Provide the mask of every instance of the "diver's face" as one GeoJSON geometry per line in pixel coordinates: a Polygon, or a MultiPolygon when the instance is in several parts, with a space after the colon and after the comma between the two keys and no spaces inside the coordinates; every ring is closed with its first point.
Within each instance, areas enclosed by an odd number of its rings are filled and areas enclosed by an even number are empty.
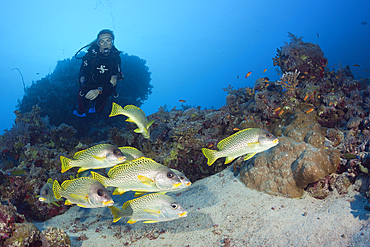
{"type": "Polygon", "coordinates": [[[102,52],[106,49],[110,50],[112,48],[113,44],[113,39],[111,35],[109,34],[101,34],[98,39],[98,41],[97,43],[100,48],[100,52],[102,52]]]}

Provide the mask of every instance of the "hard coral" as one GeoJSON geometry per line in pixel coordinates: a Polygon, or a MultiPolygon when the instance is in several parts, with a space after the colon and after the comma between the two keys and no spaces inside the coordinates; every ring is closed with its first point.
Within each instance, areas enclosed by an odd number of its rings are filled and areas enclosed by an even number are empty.
{"type": "Polygon", "coordinates": [[[325,149],[324,143],[325,139],[324,136],[325,132],[315,120],[315,117],[304,113],[297,109],[292,116],[287,119],[286,126],[276,126],[271,131],[277,136],[285,135],[279,138],[279,145],[269,150],[259,154],[253,159],[245,163],[240,173],[240,178],[248,187],[256,189],[272,194],[284,195],[290,197],[298,197],[302,196],[304,188],[310,183],[315,182],[331,173],[335,172],[340,161],[340,153],[335,149],[325,149]]]}
{"type": "Polygon", "coordinates": [[[319,180],[329,174],[336,171],[339,161],[339,152],[335,150],[324,150],[316,148],[309,144],[304,142],[297,142],[287,137],[281,137],[279,140],[280,144],[273,148],[258,155],[244,166],[240,173],[240,179],[247,187],[259,190],[270,194],[281,195],[294,198],[302,197],[304,188],[309,184],[319,180]]]}
{"type": "Polygon", "coordinates": [[[71,246],[71,241],[69,237],[62,229],[54,227],[50,227],[52,228],[48,228],[41,233],[40,238],[42,242],[42,246],[45,247],[66,247],[71,246]]]}

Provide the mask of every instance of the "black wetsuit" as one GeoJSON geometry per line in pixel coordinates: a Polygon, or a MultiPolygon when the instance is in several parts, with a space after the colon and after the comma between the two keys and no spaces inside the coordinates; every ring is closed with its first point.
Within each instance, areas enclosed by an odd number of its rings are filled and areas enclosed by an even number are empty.
{"type": "Polygon", "coordinates": [[[117,82],[122,79],[121,64],[120,52],[113,46],[108,54],[100,53],[98,45],[92,45],[82,60],[79,76],[80,87],[78,95],[78,112],[81,113],[85,112],[89,106],[91,101],[84,96],[91,90],[96,89],[100,89],[100,94],[94,99],[95,103],[95,109],[97,112],[103,110],[109,96],[116,94],[115,90],[117,85],[113,87],[113,86],[110,82],[112,74],[113,75],[117,76],[117,82]]]}

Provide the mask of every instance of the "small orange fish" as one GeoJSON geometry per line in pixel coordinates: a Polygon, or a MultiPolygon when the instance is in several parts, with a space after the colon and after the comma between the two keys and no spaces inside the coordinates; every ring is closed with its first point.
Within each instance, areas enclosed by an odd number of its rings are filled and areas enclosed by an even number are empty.
{"type": "Polygon", "coordinates": [[[307,114],[313,111],[314,109],[315,108],[311,108],[305,112],[307,113],[307,114]]]}
{"type": "Polygon", "coordinates": [[[311,76],[312,79],[316,77],[315,76],[311,76]]]}
{"type": "Polygon", "coordinates": [[[245,78],[248,78],[251,74],[252,72],[251,71],[246,74],[245,78]]]}
{"type": "Polygon", "coordinates": [[[308,98],[310,99],[314,98],[314,95],[312,95],[308,98]]]}
{"type": "Polygon", "coordinates": [[[307,75],[309,73],[306,71],[303,73],[307,75]]]}
{"type": "Polygon", "coordinates": [[[269,83],[267,83],[266,86],[267,88],[269,85],[269,83]]]}
{"type": "Polygon", "coordinates": [[[302,79],[306,76],[302,76],[299,78],[303,78],[302,79]]]}
{"type": "Polygon", "coordinates": [[[275,112],[280,110],[281,108],[282,107],[278,107],[274,110],[275,112]]]}
{"type": "Polygon", "coordinates": [[[356,64],[353,65],[356,67],[360,67],[360,65],[356,64]]]}
{"type": "Polygon", "coordinates": [[[179,102],[187,102],[184,100],[179,100],[179,102]]]}
{"type": "Polygon", "coordinates": [[[208,145],[208,148],[211,148],[215,145],[212,143],[208,145]]]}
{"type": "Polygon", "coordinates": [[[284,110],[281,110],[278,115],[279,117],[283,114],[284,110]]]}
{"type": "Polygon", "coordinates": [[[328,106],[329,104],[329,106],[333,105],[333,102],[329,102],[328,106]]]}
{"type": "Polygon", "coordinates": [[[239,131],[240,129],[236,127],[235,128],[234,126],[233,131],[239,131]]]}
{"type": "Polygon", "coordinates": [[[308,94],[306,94],[305,98],[304,96],[304,101],[306,101],[308,97],[308,94]]]}
{"type": "Polygon", "coordinates": [[[230,118],[230,114],[228,114],[227,117],[228,120],[230,118]]]}
{"type": "Polygon", "coordinates": [[[268,70],[266,69],[264,69],[263,72],[264,73],[268,70]]]}

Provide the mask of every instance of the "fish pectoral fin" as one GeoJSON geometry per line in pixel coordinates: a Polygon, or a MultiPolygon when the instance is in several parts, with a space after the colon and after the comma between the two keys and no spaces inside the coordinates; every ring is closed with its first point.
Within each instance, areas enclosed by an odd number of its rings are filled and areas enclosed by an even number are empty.
{"type": "Polygon", "coordinates": [[[129,219],[127,222],[127,223],[132,224],[136,223],[138,221],[132,220],[134,219],[129,219]]]}
{"type": "Polygon", "coordinates": [[[54,205],[56,205],[54,206],[60,207],[59,203],[58,205],[54,200],[53,202],[50,203],[54,205]]]}
{"type": "Polygon", "coordinates": [[[151,186],[154,184],[154,181],[144,176],[140,175],[138,175],[138,177],[139,181],[146,185],[151,186]]]}
{"type": "Polygon", "coordinates": [[[75,194],[70,194],[70,196],[78,201],[82,202],[86,202],[88,199],[88,195],[84,196],[75,194]]]}
{"type": "Polygon", "coordinates": [[[144,211],[154,216],[157,216],[162,212],[158,210],[145,209],[142,211],[144,211]]]}
{"type": "Polygon", "coordinates": [[[255,148],[259,146],[260,146],[260,142],[250,142],[252,143],[247,143],[248,147],[251,148],[255,148]]]}
{"type": "Polygon", "coordinates": [[[142,133],[141,129],[139,128],[138,128],[133,131],[136,133],[142,133]]]}
{"type": "Polygon", "coordinates": [[[124,121],[131,122],[136,122],[130,118],[129,118],[124,121]]]}
{"type": "Polygon", "coordinates": [[[146,221],[143,221],[143,223],[156,223],[159,221],[155,220],[150,220],[146,221]]]}
{"type": "Polygon", "coordinates": [[[251,159],[256,153],[255,151],[255,153],[247,154],[244,159],[244,161],[251,159]]]}
{"type": "Polygon", "coordinates": [[[105,157],[101,157],[93,155],[92,156],[92,157],[100,161],[102,161],[107,158],[105,157]]]}

